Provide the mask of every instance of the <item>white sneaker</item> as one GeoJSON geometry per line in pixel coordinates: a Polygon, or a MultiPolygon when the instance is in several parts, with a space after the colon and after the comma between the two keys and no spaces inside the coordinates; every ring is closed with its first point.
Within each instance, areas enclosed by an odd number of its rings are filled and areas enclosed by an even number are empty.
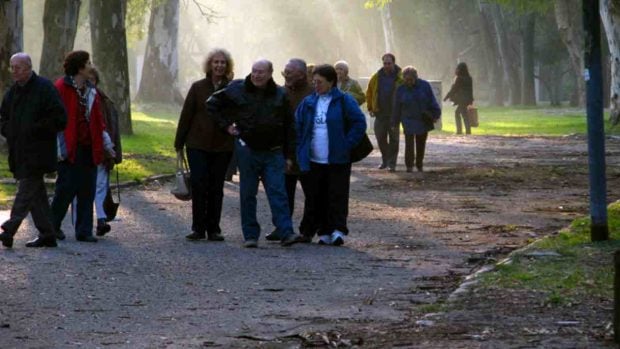
{"type": "Polygon", "coordinates": [[[335,230],[331,235],[331,240],[333,245],[335,246],[339,246],[344,244],[344,233],[338,230],[335,230]]]}
{"type": "Polygon", "coordinates": [[[254,239],[249,239],[244,242],[243,247],[248,248],[257,248],[258,246],[258,241],[254,239]]]}
{"type": "Polygon", "coordinates": [[[322,235],[319,237],[318,244],[323,245],[332,245],[332,236],[330,235],[322,235]]]}

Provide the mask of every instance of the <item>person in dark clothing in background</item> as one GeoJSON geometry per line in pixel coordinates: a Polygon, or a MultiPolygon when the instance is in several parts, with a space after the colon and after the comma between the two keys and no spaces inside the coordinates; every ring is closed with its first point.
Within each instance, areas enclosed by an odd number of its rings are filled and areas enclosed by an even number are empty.
{"type": "Polygon", "coordinates": [[[262,180],[272,213],[272,220],[275,224],[283,246],[288,246],[298,242],[300,237],[293,230],[284,180],[285,167],[290,168],[293,164],[295,148],[295,134],[293,114],[290,109],[289,102],[284,89],[276,84],[273,79],[273,64],[266,60],[258,60],[253,64],[251,73],[243,80],[235,80],[224,89],[217,92],[207,100],[207,110],[221,129],[236,137],[235,145],[240,175],[240,200],[242,229],[246,248],[257,248],[260,229],[256,214],[258,183],[262,180]]]}
{"type": "MultiPolygon", "coordinates": [[[[307,66],[305,60],[294,58],[288,61],[282,73],[285,80],[285,86],[289,102],[290,111],[294,114],[297,107],[302,100],[307,96],[313,93],[313,89],[307,80],[307,66]]],[[[285,183],[288,200],[289,211],[292,217],[294,211],[296,187],[301,178],[299,168],[295,157],[293,157],[293,165],[286,169],[285,174],[285,183]]],[[[301,242],[310,242],[314,233],[309,222],[302,220],[300,226],[301,242]]],[[[273,241],[279,240],[277,229],[271,233],[266,235],[266,240],[273,241]]],[[[302,191],[305,184],[301,181],[302,191]]]]}
{"type": "Polygon", "coordinates": [[[24,219],[30,214],[39,233],[39,237],[27,243],[26,247],[57,247],[54,227],[50,219],[51,214],[44,181],[44,174],[57,171],[57,133],[65,128],[67,118],[60,97],[52,82],[33,73],[30,55],[23,53],[16,53],[10,59],[10,67],[14,83],[5,95],[0,106],[0,132],[7,140],[9,155],[8,161],[10,170],[18,181],[17,191],[9,219],[1,225],[0,241],[4,247],[11,248],[13,244],[13,237],[24,219]]]}
{"type": "Polygon", "coordinates": [[[190,170],[190,179],[192,191],[192,233],[185,237],[189,240],[201,240],[207,238],[211,241],[223,241],[225,237],[221,235],[220,221],[223,201],[223,189],[225,177],[233,151],[233,137],[224,131],[217,125],[207,109],[205,102],[213,93],[224,88],[229,83],[228,76],[232,76],[233,61],[228,51],[221,49],[214,49],[207,56],[204,66],[205,78],[193,83],[185,100],[178,124],[174,145],[177,152],[182,152],[185,146],[190,170]]]}
{"type": "Polygon", "coordinates": [[[471,129],[468,117],[467,116],[467,107],[472,104],[474,100],[473,95],[473,82],[468,70],[468,68],[465,62],[462,62],[457,65],[455,72],[455,78],[450,90],[445,97],[444,101],[449,99],[457,106],[455,113],[456,134],[461,135],[462,133],[461,118],[465,126],[466,134],[471,134],[471,129]]]}
{"type": "Polygon", "coordinates": [[[366,99],[367,107],[371,117],[375,117],[374,130],[377,141],[382,157],[382,162],[378,169],[383,169],[388,168],[391,172],[395,171],[399,145],[399,130],[391,127],[393,99],[395,91],[402,82],[401,68],[396,65],[396,60],[394,54],[387,53],[382,56],[383,67],[372,76],[369,82],[366,94],[366,99]]]}

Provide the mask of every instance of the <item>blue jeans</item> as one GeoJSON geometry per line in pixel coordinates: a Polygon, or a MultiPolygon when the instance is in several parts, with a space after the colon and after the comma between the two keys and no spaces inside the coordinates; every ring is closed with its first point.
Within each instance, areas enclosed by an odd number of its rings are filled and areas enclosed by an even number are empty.
{"type": "Polygon", "coordinates": [[[275,225],[280,237],[284,238],[293,233],[293,227],[288,205],[288,198],[285,186],[284,172],[285,168],[285,160],[281,149],[266,151],[253,150],[236,140],[235,144],[240,176],[240,200],[242,231],[245,240],[257,240],[260,235],[260,226],[256,217],[258,185],[261,178],[269,203],[272,215],[272,221],[275,225]]]}

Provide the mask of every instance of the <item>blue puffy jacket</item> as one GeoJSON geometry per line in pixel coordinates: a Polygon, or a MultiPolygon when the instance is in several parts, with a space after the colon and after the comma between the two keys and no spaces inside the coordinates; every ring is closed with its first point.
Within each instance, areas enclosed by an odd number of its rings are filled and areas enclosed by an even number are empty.
{"type": "Polygon", "coordinates": [[[423,113],[429,113],[435,122],[441,115],[441,110],[437,101],[433,94],[431,85],[426,80],[418,79],[412,87],[405,84],[399,86],[395,94],[392,118],[392,126],[396,127],[401,122],[402,122],[405,135],[422,134],[428,132],[431,128],[423,120],[423,113]]]}
{"type": "MultiPolygon", "coordinates": [[[[354,98],[334,87],[329,93],[332,97],[327,111],[326,120],[328,130],[329,150],[328,160],[330,164],[345,164],[350,162],[350,150],[360,142],[366,130],[366,122],[365,117],[354,98]]],[[[319,95],[315,92],[304,99],[298,107],[295,114],[296,124],[297,158],[301,171],[306,172],[310,170],[310,150],[317,102],[319,95]]]]}

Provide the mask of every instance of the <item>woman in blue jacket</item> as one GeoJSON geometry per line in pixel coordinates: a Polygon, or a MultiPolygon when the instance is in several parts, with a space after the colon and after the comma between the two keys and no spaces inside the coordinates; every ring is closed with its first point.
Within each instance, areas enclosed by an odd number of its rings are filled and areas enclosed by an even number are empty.
{"type": "Polygon", "coordinates": [[[428,132],[434,128],[433,123],[439,119],[441,115],[441,110],[432,90],[431,85],[426,81],[418,78],[417,70],[412,66],[406,66],[403,71],[403,75],[404,83],[396,90],[393,110],[392,127],[398,127],[402,123],[405,136],[405,163],[407,168],[407,172],[412,172],[415,158],[415,166],[419,172],[423,172],[423,163],[426,141],[428,136],[428,132]]]}
{"type": "Polygon", "coordinates": [[[338,246],[344,244],[344,236],[348,234],[347,224],[349,189],[351,169],[350,150],[360,142],[366,130],[366,123],[364,115],[353,97],[343,93],[336,87],[337,77],[335,69],[330,65],[318,65],[313,72],[313,81],[315,92],[304,99],[296,111],[297,157],[300,168],[303,173],[302,178],[306,185],[304,219],[313,222],[319,237],[319,244],[334,245],[338,246]]]}

